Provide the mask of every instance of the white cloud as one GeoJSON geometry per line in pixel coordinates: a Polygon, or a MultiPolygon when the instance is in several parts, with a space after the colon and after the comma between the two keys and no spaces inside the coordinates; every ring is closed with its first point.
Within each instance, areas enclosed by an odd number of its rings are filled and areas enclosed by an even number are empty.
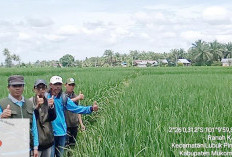
{"type": "Polygon", "coordinates": [[[217,34],[216,39],[220,42],[226,43],[230,41],[231,43],[232,39],[232,35],[218,35],[217,34]]]}
{"type": "Polygon", "coordinates": [[[32,36],[27,33],[23,32],[19,32],[18,37],[19,40],[27,40],[31,38],[31,37],[32,36]]]}
{"type": "Polygon", "coordinates": [[[230,16],[231,14],[227,9],[223,7],[213,6],[214,7],[209,7],[204,10],[202,14],[203,16],[203,20],[204,20],[210,24],[221,25],[227,24],[231,23],[230,16]]]}
{"type": "Polygon", "coordinates": [[[140,35],[141,37],[146,39],[150,39],[150,36],[146,33],[141,33],[140,35]]]}
{"type": "Polygon", "coordinates": [[[164,34],[164,37],[170,38],[173,38],[177,36],[178,35],[174,32],[164,32],[163,36],[164,34]]]}
{"type": "Polygon", "coordinates": [[[95,35],[103,33],[105,29],[101,28],[97,28],[89,29],[85,27],[81,26],[82,27],[78,27],[73,25],[67,25],[60,27],[58,31],[58,34],[63,35],[70,36],[74,36],[78,34],[78,35],[82,34],[87,35],[95,35]]]}
{"type": "Polygon", "coordinates": [[[126,28],[120,27],[115,28],[112,32],[111,30],[109,42],[111,43],[115,43],[114,44],[121,41],[122,40],[128,37],[133,37],[134,33],[130,31],[126,28]]]}
{"type": "Polygon", "coordinates": [[[80,31],[76,26],[72,25],[67,25],[60,27],[60,29],[58,31],[59,34],[64,35],[75,35],[80,33],[80,31]]]}
{"type": "MultiPolygon", "coordinates": [[[[74,54],[78,60],[93,56],[101,56],[106,48],[123,53],[127,53],[130,49],[145,50],[150,50],[158,52],[169,52],[170,49],[177,48],[189,48],[193,42],[199,39],[206,41],[212,41],[216,39],[221,42],[227,42],[232,41],[231,36],[232,32],[231,13],[230,9],[232,6],[230,1],[213,6],[215,2],[192,3],[188,2],[178,3],[177,1],[173,2],[145,1],[141,1],[138,3],[129,4],[124,2],[122,8],[114,7],[120,3],[111,1],[108,5],[102,4],[97,7],[94,5],[83,8],[79,5],[69,5],[74,3],[57,1],[53,3],[46,1],[46,5],[39,1],[37,2],[31,1],[30,8],[19,7],[17,11],[17,4],[13,10],[11,7],[4,11],[4,6],[0,13],[0,30],[0,49],[8,48],[14,53],[18,53],[25,62],[45,59],[57,59],[66,53],[74,54]],[[32,12],[32,5],[36,5],[36,11],[32,12]],[[14,12],[10,14],[11,8],[14,12]]],[[[1,53],[0,55],[0,62],[4,61],[1,53]]]]}
{"type": "Polygon", "coordinates": [[[29,25],[33,27],[46,27],[54,24],[54,23],[50,18],[44,17],[37,18],[33,17],[27,17],[25,22],[29,25]]]}
{"type": "Polygon", "coordinates": [[[49,35],[44,35],[44,38],[51,41],[60,41],[66,39],[66,37],[58,35],[52,34],[47,34],[49,35]]]}
{"type": "Polygon", "coordinates": [[[196,31],[184,31],[186,32],[182,32],[180,35],[183,39],[188,40],[194,42],[194,41],[199,39],[203,39],[204,35],[200,32],[196,31]]]}
{"type": "Polygon", "coordinates": [[[157,25],[161,24],[161,25],[165,24],[169,24],[170,22],[170,21],[169,17],[165,16],[162,12],[146,12],[142,11],[144,12],[138,12],[134,14],[136,15],[133,15],[134,20],[138,23],[144,25],[148,25],[153,24],[157,25]]]}

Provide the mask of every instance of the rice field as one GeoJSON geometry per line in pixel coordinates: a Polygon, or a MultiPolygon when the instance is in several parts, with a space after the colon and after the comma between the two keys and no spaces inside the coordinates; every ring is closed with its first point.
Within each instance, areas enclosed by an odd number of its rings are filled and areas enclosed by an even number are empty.
{"type": "Polygon", "coordinates": [[[228,136],[232,133],[228,129],[232,128],[232,112],[231,108],[232,100],[232,68],[224,67],[164,67],[160,68],[87,68],[77,69],[73,68],[61,69],[0,69],[0,87],[1,91],[0,96],[2,98],[8,96],[7,85],[7,77],[12,74],[21,74],[25,76],[26,84],[24,93],[25,97],[31,97],[33,94],[33,82],[38,78],[49,80],[50,76],[57,75],[61,76],[64,80],[70,77],[75,77],[77,81],[76,94],[80,91],[85,95],[85,99],[80,103],[86,105],[90,105],[96,100],[100,107],[99,112],[88,116],[83,116],[84,122],[87,128],[86,132],[79,132],[77,139],[77,146],[73,149],[65,151],[74,156],[165,156],[182,156],[181,152],[208,152],[215,151],[230,152],[231,148],[224,146],[220,148],[208,148],[204,147],[198,148],[176,148],[181,144],[223,144],[225,143],[232,144],[231,139],[218,140],[207,139],[209,135],[214,136],[228,136]]]}

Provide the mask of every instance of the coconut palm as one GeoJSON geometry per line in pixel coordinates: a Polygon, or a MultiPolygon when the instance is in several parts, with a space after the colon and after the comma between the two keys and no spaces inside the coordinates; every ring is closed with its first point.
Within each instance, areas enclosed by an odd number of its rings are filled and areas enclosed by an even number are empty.
{"type": "Polygon", "coordinates": [[[192,48],[191,50],[193,54],[194,58],[194,59],[196,62],[197,63],[200,65],[204,65],[208,62],[212,61],[213,56],[210,52],[209,46],[208,46],[206,42],[199,40],[197,41],[196,42],[192,44],[192,48]]]}
{"type": "Polygon", "coordinates": [[[223,57],[226,58],[232,58],[232,43],[230,42],[224,45],[223,57]]]}
{"type": "Polygon", "coordinates": [[[210,52],[213,56],[213,61],[220,61],[223,56],[223,48],[222,44],[221,44],[216,40],[212,42],[209,44],[209,50],[210,52]]]}

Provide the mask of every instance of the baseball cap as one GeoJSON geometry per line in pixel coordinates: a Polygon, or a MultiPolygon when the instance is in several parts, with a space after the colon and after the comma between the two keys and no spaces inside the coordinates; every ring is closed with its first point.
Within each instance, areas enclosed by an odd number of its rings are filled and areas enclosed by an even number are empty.
{"type": "Polygon", "coordinates": [[[75,84],[75,82],[74,78],[69,78],[66,80],[66,84],[75,84]]]}
{"type": "Polygon", "coordinates": [[[50,80],[50,83],[53,84],[58,83],[62,83],[63,85],[62,78],[59,76],[52,76],[50,80]]]}
{"type": "Polygon", "coordinates": [[[34,84],[34,87],[38,86],[40,84],[45,84],[43,85],[47,86],[46,81],[42,79],[37,79],[34,84]]]}
{"type": "Polygon", "coordinates": [[[9,77],[8,80],[8,85],[24,85],[25,84],[24,79],[24,77],[20,75],[13,75],[9,77]]]}

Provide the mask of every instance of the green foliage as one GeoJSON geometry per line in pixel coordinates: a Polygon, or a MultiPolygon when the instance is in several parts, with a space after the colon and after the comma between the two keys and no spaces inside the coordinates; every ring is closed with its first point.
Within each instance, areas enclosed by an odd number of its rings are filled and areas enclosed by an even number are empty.
{"type": "Polygon", "coordinates": [[[15,54],[11,54],[11,52],[7,49],[6,48],[3,50],[3,54],[6,58],[5,59],[5,63],[6,67],[12,67],[13,65],[13,61],[18,61],[20,66],[20,57],[19,56],[15,54]]]}
{"type": "Polygon", "coordinates": [[[4,49],[3,51],[3,55],[7,58],[5,58],[5,63],[6,67],[12,67],[13,63],[12,62],[12,58],[9,50],[8,49],[4,49]]]}
{"type": "Polygon", "coordinates": [[[184,64],[179,62],[179,63],[176,64],[179,66],[184,66],[184,64]]]}
{"type": "Polygon", "coordinates": [[[213,66],[222,66],[222,63],[219,61],[212,61],[214,62],[210,65],[213,66]]]}
{"type": "Polygon", "coordinates": [[[61,64],[65,67],[70,67],[74,65],[74,60],[75,60],[73,56],[69,54],[64,55],[62,58],[59,59],[61,64]]]}

